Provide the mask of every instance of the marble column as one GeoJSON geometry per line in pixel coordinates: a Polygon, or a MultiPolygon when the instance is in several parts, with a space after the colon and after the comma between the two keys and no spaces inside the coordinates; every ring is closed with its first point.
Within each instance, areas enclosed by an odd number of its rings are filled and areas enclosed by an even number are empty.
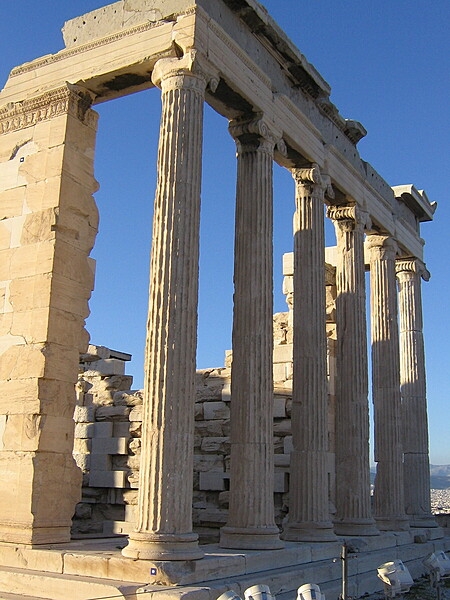
{"type": "Polygon", "coordinates": [[[237,174],[233,330],[232,337],[233,353],[231,377],[232,394],[231,409],[231,458],[229,516],[226,526],[221,529],[220,545],[227,548],[248,549],[274,549],[283,546],[274,520],[273,409],[273,255],[272,248],[273,226],[273,209],[272,172],[275,139],[261,118],[248,121],[233,121],[230,125],[230,132],[237,144],[237,174]]]}
{"type": "Polygon", "coordinates": [[[142,444],[138,504],[138,524],[122,554],[128,557],[153,560],[189,560],[201,558],[203,553],[198,546],[198,537],[192,530],[193,453],[198,283],[200,197],[203,115],[204,97],[207,80],[200,68],[195,53],[191,51],[181,59],[163,59],[157,62],[151,79],[162,90],[162,111],[158,157],[158,179],[155,199],[150,277],[150,294],[146,344],[142,444]]]}
{"type": "Polygon", "coordinates": [[[399,343],[397,297],[395,266],[397,244],[391,237],[379,235],[369,235],[366,242],[370,253],[371,309],[372,357],[372,393],[374,409],[374,439],[375,461],[377,465],[374,493],[374,515],[379,529],[396,531],[409,529],[409,522],[404,509],[403,460],[401,418],[399,343]]]}
{"type": "Polygon", "coordinates": [[[294,267],[293,284],[294,294],[293,317],[293,384],[292,422],[293,448],[290,458],[289,516],[283,535],[284,539],[292,541],[332,541],[336,539],[329,513],[329,491],[327,463],[328,437],[328,402],[325,281],[324,199],[325,183],[321,176],[319,166],[306,169],[294,169],[293,174],[296,184],[296,210],[294,218],[294,267]]]}
{"type": "Polygon", "coordinates": [[[437,527],[437,523],[431,513],[429,456],[425,366],[421,290],[421,277],[427,282],[430,276],[423,263],[415,258],[396,260],[399,297],[400,347],[400,377],[402,408],[405,495],[405,508],[412,527],[437,527]]]}
{"type": "Polygon", "coordinates": [[[337,255],[336,278],[337,292],[336,305],[337,343],[336,432],[336,507],[335,532],[339,535],[375,535],[379,533],[371,514],[369,448],[368,383],[365,290],[364,237],[364,226],[369,223],[368,214],[355,206],[329,207],[328,214],[335,224],[337,243],[337,255]]]}

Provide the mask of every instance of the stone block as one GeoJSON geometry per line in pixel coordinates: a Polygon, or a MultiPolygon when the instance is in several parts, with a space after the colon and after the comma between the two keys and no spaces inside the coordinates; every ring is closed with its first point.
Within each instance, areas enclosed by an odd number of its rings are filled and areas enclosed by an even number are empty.
{"type": "Polygon", "coordinates": [[[224,456],[216,454],[212,455],[202,455],[194,454],[194,472],[207,472],[211,471],[224,472],[224,456]]]}
{"type": "Polygon", "coordinates": [[[194,406],[194,419],[196,422],[204,419],[203,412],[203,403],[201,402],[196,402],[194,406]]]}
{"type": "Polygon", "coordinates": [[[228,437],[204,437],[201,442],[201,448],[202,452],[210,452],[224,454],[230,454],[230,441],[228,437]]]}
{"type": "Polygon", "coordinates": [[[141,422],[142,420],[142,406],[136,406],[130,411],[129,416],[129,421],[132,422],[141,422]]]}
{"type": "Polygon", "coordinates": [[[277,469],[277,467],[282,468],[289,468],[290,464],[290,454],[274,454],[274,465],[277,469]]]}
{"type": "Polygon", "coordinates": [[[76,423],[87,423],[94,422],[95,418],[95,407],[91,405],[92,406],[76,406],[74,412],[74,416],[73,418],[76,423]]]}
{"type": "Polygon", "coordinates": [[[228,405],[221,401],[219,402],[205,402],[203,406],[204,418],[205,420],[226,419],[230,418],[230,409],[228,405]]]}
{"type": "Polygon", "coordinates": [[[281,363],[288,363],[292,362],[293,358],[293,345],[289,344],[281,344],[283,345],[278,345],[274,347],[273,358],[274,364],[281,363]]]}
{"type": "Polygon", "coordinates": [[[90,470],[95,471],[111,471],[112,461],[110,454],[101,454],[93,452],[90,455],[90,470]]]}
{"type": "Polygon", "coordinates": [[[125,363],[124,361],[112,358],[102,359],[98,361],[94,361],[90,363],[89,373],[92,372],[100,373],[104,375],[125,375],[125,363]]]}
{"type": "Polygon", "coordinates": [[[127,504],[126,506],[125,504],[125,521],[129,523],[136,523],[137,521],[138,514],[137,505],[131,505],[127,504]]]}
{"type": "Polygon", "coordinates": [[[12,188],[2,191],[1,188],[2,184],[0,184],[0,220],[8,219],[21,216],[23,214],[23,210],[27,186],[22,185],[22,186],[12,188]]]}
{"type": "Polygon", "coordinates": [[[75,425],[75,434],[74,434],[76,439],[80,439],[93,438],[95,430],[95,428],[94,423],[80,423],[75,425]]]}
{"type": "Polygon", "coordinates": [[[76,438],[74,439],[74,443],[73,450],[74,454],[89,454],[91,451],[91,446],[92,446],[90,438],[76,438]]]}
{"type": "Polygon", "coordinates": [[[221,400],[224,402],[230,402],[231,400],[231,383],[227,383],[223,385],[221,396],[221,400]]]}
{"type": "Polygon", "coordinates": [[[285,436],[284,439],[284,453],[286,454],[290,454],[293,450],[293,443],[292,436],[285,436]]]}
{"type": "Polygon", "coordinates": [[[128,438],[110,438],[94,437],[92,440],[92,454],[107,454],[114,455],[118,454],[123,455],[128,455],[128,438]]]}
{"type": "Polygon", "coordinates": [[[84,473],[90,470],[91,466],[91,463],[92,455],[83,453],[78,453],[74,452],[73,455],[76,464],[81,470],[84,473]]]}
{"type": "Polygon", "coordinates": [[[74,430],[75,425],[73,419],[69,417],[62,417],[50,415],[43,415],[40,425],[41,429],[41,433],[39,447],[39,451],[65,453],[70,454],[73,448],[74,430]]]}
{"type": "Polygon", "coordinates": [[[136,391],[119,391],[114,394],[113,399],[113,405],[121,405],[132,406],[132,407],[143,404],[143,390],[138,390],[136,391]]]}
{"type": "Polygon", "coordinates": [[[113,437],[122,438],[129,438],[130,436],[130,423],[128,422],[114,422],[113,425],[113,437]]]}
{"type": "Polygon", "coordinates": [[[89,485],[93,487],[119,488],[123,488],[127,486],[127,473],[124,471],[95,471],[91,470],[89,476],[89,485]]]}
{"type": "Polygon", "coordinates": [[[210,472],[199,472],[199,490],[222,491],[226,489],[225,484],[225,480],[229,480],[229,474],[224,472],[208,471],[210,472]]]}
{"type": "Polygon", "coordinates": [[[286,380],[286,364],[284,363],[274,363],[273,368],[273,376],[274,382],[282,382],[286,380]]]}
{"type": "Polygon", "coordinates": [[[210,379],[206,379],[202,384],[197,386],[196,391],[196,401],[209,400],[221,400],[222,394],[222,388],[223,386],[222,381],[221,381],[214,378],[210,379]]]}
{"type": "Polygon", "coordinates": [[[292,276],[294,273],[294,256],[293,252],[283,254],[282,262],[283,260],[283,275],[288,276],[292,276]]]}
{"type": "Polygon", "coordinates": [[[291,435],[292,428],[291,425],[291,420],[289,419],[283,419],[274,423],[274,428],[273,426],[274,433],[275,435],[282,436],[291,435]]]}
{"type": "Polygon", "coordinates": [[[274,493],[283,493],[287,492],[289,488],[288,483],[288,474],[283,471],[275,471],[274,476],[274,493]]]}
{"type": "Polygon", "coordinates": [[[2,221],[4,222],[0,222],[0,250],[6,250],[12,247],[11,240],[11,232],[10,223],[6,221],[2,221]]]}
{"type": "Polygon", "coordinates": [[[195,433],[201,437],[199,438],[212,437],[224,437],[224,425],[223,421],[201,421],[195,423],[195,433]]]}
{"type": "Polygon", "coordinates": [[[279,398],[275,397],[273,403],[273,417],[276,418],[283,418],[283,420],[286,416],[286,399],[284,398],[279,398]]]}
{"type": "Polygon", "coordinates": [[[111,420],[115,421],[119,420],[120,421],[127,419],[131,411],[131,407],[121,406],[102,406],[97,409],[96,415],[97,421],[111,420]]]}
{"type": "Polygon", "coordinates": [[[100,422],[94,422],[94,433],[93,437],[98,438],[111,438],[113,433],[113,429],[114,425],[112,421],[104,421],[100,422]]]}

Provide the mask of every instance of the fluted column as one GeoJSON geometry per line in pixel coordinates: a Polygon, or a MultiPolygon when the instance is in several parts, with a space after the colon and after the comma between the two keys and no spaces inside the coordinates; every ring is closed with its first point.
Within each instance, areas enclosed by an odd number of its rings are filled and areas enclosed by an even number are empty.
{"type": "Polygon", "coordinates": [[[152,78],[162,91],[162,111],[158,157],[158,175],[153,224],[153,237],[150,274],[150,293],[145,364],[142,446],[138,503],[138,524],[122,554],[128,557],[157,560],[187,560],[200,558],[204,555],[198,546],[198,536],[192,532],[193,449],[197,318],[200,199],[203,111],[206,77],[201,71],[195,53],[191,51],[181,59],[163,59],[156,63],[152,78]]]}
{"type": "Polygon", "coordinates": [[[378,531],[371,515],[370,493],[369,438],[367,350],[365,292],[364,228],[368,220],[368,214],[354,206],[328,208],[328,216],[334,221],[337,240],[337,256],[336,279],[337,290],[336,307],[337,337],[336,442],[336,507],[335,532],[340,535],[376,535],[378,531]]]}
{"type": "Polygon", "coordinates": [[[403,460],[401,425],[401,409],[398,318],[395,264],[397,245],[391,237],[377,235],[371,235],[367,238],[370,255],[371,307],[372,358],[372,393],[374,409],[374,438],[375,460],[377,467],[374,492],[374,516],[380,530],[409,530],[409,522],[404,509],[403,460]]]}
{"type": "Polygon", "coordinates": [[[296,184],[296,210],[294,218],[294,241],[293,372],[292,432],[293,436],[293,450],[290,456],[289,507],[288,521],[283,534],[284,539],[294,541],[332,541],[336,539],[329,513],[329,497],[327,463],[328,437],[328,422],[327,405],[328,401],[326,325],[324,226],[324,202],[325,182],[317,165],[309,169],[294,169],[293,174],[296,184]]]}
{"type": "Polygon", "coordinates": [[[247,121],[235,121],[230,124],[230,132],[237,142],[237,175],[233,331],[232,335],[233,355],[231,376],[232,386],[231,419],[231,460],[229,516],[226,526],[222,528],[220,542],[221,547],[248,549],[273,549],[282,546],[274,519],[273,479],[274,475],[273,458],[273,274],[272,240],[273,234],[272,178],[274,138],[262,119],[247,121]]]}
{"type": "Polygon", "coordinates": [[[421,293],[421,278],[427,281],[430,276],[424,265],[419,259],[407,259],[397,260],[396,267],[399,294],[400,350],[400,376],[402,407],[404,466],[405,500],[406,513],[410,520],[410,525],[414,527],[438,527],[431,513],[427,407],[426,394],[426,382],[421,293]]]}

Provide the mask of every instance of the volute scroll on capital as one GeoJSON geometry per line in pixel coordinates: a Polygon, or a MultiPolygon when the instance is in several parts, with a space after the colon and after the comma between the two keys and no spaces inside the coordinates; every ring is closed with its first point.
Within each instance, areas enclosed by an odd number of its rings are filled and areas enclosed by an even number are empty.
{"type": "Polygon", "coordinates": [[[181,58],[163,58],[156,62],[152,74],[151,78],[154,85],[161,88],[165,92],[177,89],[190,89],[194,91],[204,92],[207,87],[214,93],[218,86],[220,77],[217,71],[213,68],[205,57],[196,50],[192,49],[186,52],[181,58]]]}
{"type": "Polygon", "coordinates": [[[344,206],[330,206],[327,210],[327,217],[339,224],[343,224],[351,225],[352,228],[359,227],[368,230],[371,228],[372,224],[369,213],[356,205],[348,205],[344,206]]]}
{"type": "Polygon", "coordinates": [[[258,147],[272,153],[275,148],[284,156],[287,155],[286,145],[282,137],[281,132],[276,131],[267,121],[262,114],[235,119],[230,121],[228,129],[230,134],[235,140],[241,150],[247,148],[252,150],[255,143],[258,147]]]}
{"type": "Polygon", "coordinates": [[[326,197],[330,200],[333,200],[335,196],[333,188],[331,184],[331,178],[325,173],[321,169],[317,163],[312,163],[310,167],[303,167],[293,168],[291,172],[297,186],[305,186],[310,193],[316,192],[316,194],[326,197]]]}
{"type": "Polygon", "coordinates": [[[411,257],[409,258],[402,258],[396,260],[396,272],[397,276],[402,274],[411,275],[417,275],[425,281],[429,281],[431,277],[430,273],[427,269],[425,264],[421,260],[416,258],[411,257]]]}

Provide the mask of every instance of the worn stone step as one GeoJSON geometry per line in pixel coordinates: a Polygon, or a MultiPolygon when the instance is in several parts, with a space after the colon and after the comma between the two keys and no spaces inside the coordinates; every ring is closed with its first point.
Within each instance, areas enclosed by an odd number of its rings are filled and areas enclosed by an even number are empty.
{"type": "Polygon", "coordinates": [[[65,597],[71,600],[92,600],[93,598],[112,597],[116,599],[134,598],[136,590],[142,587],[142,583],[123,582],[114,580],[72,575],[58,574],[40,571],[6,567],[0,567],[0,600],[8,600],[8,593],[11,598],[32,598],[26,594],[33,590],[33,600],[60,600],[65,597]]]}

